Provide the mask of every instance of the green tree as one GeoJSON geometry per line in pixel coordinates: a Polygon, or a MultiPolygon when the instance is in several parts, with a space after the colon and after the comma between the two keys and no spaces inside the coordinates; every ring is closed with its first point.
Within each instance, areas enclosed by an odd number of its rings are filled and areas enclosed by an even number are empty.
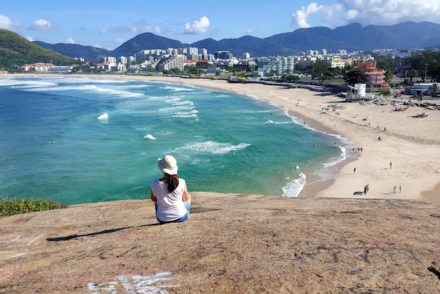
{"type": "Polygon", "coordinates": [[[434,83],[430,88],[431,93],[433,97],[437,97],[439,95],[440,91],[439,87],[437,83],[434,83]]]}
{"type": "Polygon", "coordinates": [[[287,73],[281,77],[281,81],[284,82],[291,83],[299,81],[300,79],[297,75],[289,74],[287,73]]]}
{"type": "Polygon", "coordinates": [[[424,82],[425,80],[425,76],[430,78],[438,82],[440,81],[440,52],[436,51],[424,51],[413,54],[410,58],[411,69],[417,70],[424,82]]]}
{"type": "Polygon", "coordinates": [[[412,83],[414,78],[418,77],[419,76],[419,72],[415,69],[411,69],[409,72],[410,78],[410,83],[412,83]]]}
{"type": "Polygon", "coordinates": [[[328,80],[334,78],[335,74],[334,70],[332,69],[328,63],[322,60],[317,60],[316,62],[312,64],[312,78],[315,79],[317,78],[322,83],[326,80],[328,80]]]}
{"type": "Polygon", "coordinates": [[[352,67],[354,68],[348,68],[344,73],[344,79],[349,85],[353,85],[357,83],[365,83],[366,81],[366,76],[364,71],[360,70],[356,67],[352,67]]]}

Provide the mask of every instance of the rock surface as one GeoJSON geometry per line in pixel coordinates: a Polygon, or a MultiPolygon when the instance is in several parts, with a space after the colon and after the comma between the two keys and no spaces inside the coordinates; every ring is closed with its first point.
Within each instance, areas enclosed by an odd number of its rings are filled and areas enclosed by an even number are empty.
{"type": "Polygon", "coordinates": [[[440,293],[440,204],[417,201],[346,199],[287,199],[279,197],[230,195],[207,193],[194,193],[190,220],[180,224],[157,225],[152,203],[148,201],[121,201],[72,206],[65,209],[0,218],[0,293],[161,293],[217,292],[222,293],[257,293],[266,292],[285,293],[320,292],[369,293],[440,293]]]}

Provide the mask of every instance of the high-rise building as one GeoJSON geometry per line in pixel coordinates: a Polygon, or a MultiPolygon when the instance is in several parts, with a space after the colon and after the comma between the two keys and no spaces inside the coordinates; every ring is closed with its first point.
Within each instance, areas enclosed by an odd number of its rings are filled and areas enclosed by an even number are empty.
{"type": "Polygon", "coordinates": [[[243,54],[243,59],[247,60],[250,59],[250,53],[246,52],[244,53],[243,54]]]}
{"type": "Polygon", "coordinates": [[[322,55],[325,55],[323,56],[327,55],[327,49],[322,49],[322,55]]]}
{"type": "Polygon", "coordinates": [[[228,51],[216,51],[214,55],[215,59],[220,59],[227,60],[232,59],[232,54],[228,51]]]}
{"type": "Polygon", "coordinates": [[[194,47],[189,47],[188,50],[187,54],[188,53],[190,55],[198,55],[198,48],[194,47]]]}
{"type": "Polygon", "coordinates": [[[121,56],[120,59],[120,63],[126,65],[127,63],[127,57],[123,56],[121,56]]]}
{"type": "Polygon", "coordinates": [[[166,60],[165,60],[158,65],[158,69],[161,70],[165,70],[178,69],[183,70],[185,57],[184,55],[176,55],[178,56],[173,56],[166,60]]]}
{"type": "Polygon", "coordinates": [[[116,62],[116,57],[108,57],[107,60],[108,63],[112,64],[116,64],[117,60],[116,62]]]}
{"type": "Polygon", "coordinates": [[[130,63],[135,63],[136,61],[136,57],[134,56],[130,56],[129,59],[130,63]]]}

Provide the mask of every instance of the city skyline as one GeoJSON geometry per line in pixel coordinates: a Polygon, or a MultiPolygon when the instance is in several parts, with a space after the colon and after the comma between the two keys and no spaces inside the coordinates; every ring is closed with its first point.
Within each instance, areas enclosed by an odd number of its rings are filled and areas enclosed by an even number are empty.
{"type": "Polygon", "coordinates": [[[53,43],[73,43],[113,49],[134,36],[144,32],[151,32],[159,35],[189,43],[206,38],[222,39],[251,35],[258,37],[264,37],[301,28],[317,26],[327,26],[332,28],[354,22],[364,25],[375,24],[392,24],[404,21],[436,21],[440,16],[440,0],[425,1],[421,3],[404,0],[382,0],[378,1],[368,0],[348,1],[344,0],[304,1],[293,1],[282,0],[275,3],[255,3],[247,0],[238,2],[226,1],[219,4],[201,4],[196,1],[169,1],[166,6],[154,3],[145,4],[141,1],[122,2],[118,1],[106,1],[105,3],[89,2],[78,0],[75,5],[51,1],[41,1],[37,3],[22,1],[18,4],[10,2],[3,4],[0,13],[0,27],[12,30],[21,34],[31,40],[37,40],[53,43]]]}

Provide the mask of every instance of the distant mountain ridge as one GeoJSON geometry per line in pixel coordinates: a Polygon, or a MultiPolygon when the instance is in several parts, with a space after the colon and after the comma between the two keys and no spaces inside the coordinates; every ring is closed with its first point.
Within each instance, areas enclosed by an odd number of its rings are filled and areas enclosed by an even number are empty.
{"type": "Polygon", "coordinates": [[[410,49],[434,47],[440,45],[440,24],[429,22],[406,22],[390,26],[380,25],[371,25],[363,27],[359,24],[355,23],[333,29],[325,27],[317,27],[302,29],[274,35],[266,38],[260,38],[247,35],[239,38],[232,38],[222,39],[218,41],[211,38],[204,39],[190,44],[185,44],[179,41],[167,38],[150,33],[142,33],[127,41],[115,49],[108,51],[104,49],[74,44],[50,44],[37,42],[42,46],[72,57],[90,57],[95,59],[107,53],[107,56],[129,56],[145,49],[156,49],[179,48],[189,46],[208,49],[211,53],[216,51],[223,50],[231,51],[234,55],[239,56],[245,52],[249,52],[253,56],[282,55],[291,54],[312,49],[316,50],[324,48],[331,52],[341,49],[352,50],[395,49],[410,49]]]}
{"type": "Polygon", "coordinates": [[[77,44],[62,43],[52,44],[40,41],[35,41],[34,43],[46,49],[54,51],[67,56],[79,58],[81,57],[87,60],[97,60],[102,57],[109,56],[109,50],[104,49],[91,46],[85,46],[77,44]]]}

